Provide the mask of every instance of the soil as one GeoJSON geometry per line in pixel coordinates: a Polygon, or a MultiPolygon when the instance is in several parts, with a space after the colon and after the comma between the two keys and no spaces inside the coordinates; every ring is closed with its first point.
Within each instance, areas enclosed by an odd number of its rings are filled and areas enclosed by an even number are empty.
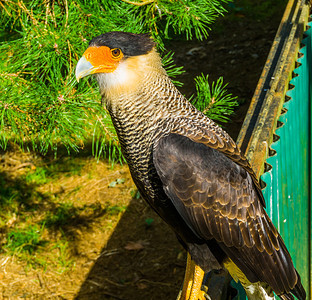
{"type": "MultiPolygon", "coordinates": [[[[56,198],[63,203],[72,203],[74,210],[66,223],[55,224],[44,231],[44,238],[55,245],[66,239],[66,253],[61,254],[61,247],[46,247],[32,258],[33,263],[20,260],[17,255],[11,255],[4,250],[0,255],[0,299],[121,299],[125,300],[168,299],[175,299],[183,279],[186,255],[173,233],[146,204],[142,199],[134,199],[135,187],[131,179],[127,166],[116,165],[112,168],[111,163],[104,160],[97,162],[88,153],[74,157],[44,158],[32,153],[22,153],[16,149],[11,149],[1,153],[0,174],[8,186],[20,186],[19,192],[25,194],[27,205],[22,206],[28,219],[40,221],[43,217],[45,211],[57,212],[56,198]],[[42,184],[36,185],[23,182],[25,175],[41,168],[51,168],[52,164],[58,175],[48,175],[48,180],[42,184]],[[37,257],[45,256],[46,262],[45,266],[35,263],[37,257]],[[38,194],[44,195],[42,204],[35,199],[38,194]],[[71,166],[79,167],[79,171],[73,173],[71,166]],[[64,262],[60,265],[62,255],[64,262]]],[[[187,42],[180,40],[173,41],[169,47],[176,52],[175,58],[177,65],[184,65],[186,72],[180,79],[185,83],[182,92],[188,96],[195,92],[193,77],[202,73],[210,75],[211,80],[215,80],[222,75],[228,84],[228,91],[239,97],[241,103],[231,124],[227,126],[232,136],[236,138],[263,67],[284,10],[283,5],[269,18],[259,20],[241,10],[220,21],[208,40],[201,42],[187,42]]],[[[18,224],[20,216],[12,214],[12,219],[6,225],[1,227],[1,235],[18,224]]]]}

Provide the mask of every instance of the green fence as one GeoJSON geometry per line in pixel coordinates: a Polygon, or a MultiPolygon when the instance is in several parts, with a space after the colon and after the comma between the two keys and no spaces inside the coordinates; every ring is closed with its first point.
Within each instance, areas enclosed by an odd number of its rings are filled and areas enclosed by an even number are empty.
{"type": "MultiPolygon", "coordinates": [[[[288,4],[257,87],[237,142],[247,157],[258,176],[262,174],[261,178],[265,186],[263,190],[267,206],[266,210],[281,234],[292,256],[295,265],[301,276],[303,284],[308,294],[306,299],[311,299],[311,171],[311,121],[311,111],[312,79],[310,75],[312,68],[312,50],[311,37],[312,31],[307,24],[309,16],[309,7],[305,1],[290,0],[288,4]]],[[[247,298],[240,289],[239,300],[247,298]]]]}
{"type": "Polygon", "coordinates": [[[302,278],[303,285],[308,289],[310,280],[310,201],[309,197],[310,193],[310,147],[311,143],[310,130],[311,119],[310,100],[310,71],[312,66],[311,47],[311,28],[305,33],[308,35],[303,41],[305,45],[300,51],[302,56],[298,60],[300,66],[294,70],[295,76],[290,82],[292,87],[287,93],[286,101],[283,107],[282,114],[278,121],[278,127],[275,132],[274,141],[271,145],[270,156],[266,161],[268,171],[262,175],[262,179],[268,186],[263,190],[267,206],[267,212],[280,232],[292,256],[294,263],[302,278]]]}

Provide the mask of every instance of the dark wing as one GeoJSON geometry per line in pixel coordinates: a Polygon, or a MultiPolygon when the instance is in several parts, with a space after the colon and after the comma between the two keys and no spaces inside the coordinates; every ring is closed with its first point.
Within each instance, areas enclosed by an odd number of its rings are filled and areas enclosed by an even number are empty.
{"type": "MultiPolygon", "coordinates": [[[[202,127],[196,127],[196,131],[192,127],[186,133],[184,127],[180,127],[175,133],[185,136],[185,135],[193,141],[197,143],[204,144],[210,148],[217,150],[222,153],[247,171],[250,175],[254,183],[260,201],[263,206],[266,207],[264,198],[261,189],[260,184],[256,176],[247,159],[242,155],[240,150],[235,143],[226,132],[223,131],[220,127],[213,123],[208,128],[202,127]]],[[[189,119],[185,119],[185,124],[191,123],[189,119]]]]}
{"type": "Polygon", "coordinates": [[[217,150],[211,148],[201,143],[197,143],[186,137],[176,134],[171,134],[163,138],[154,146],[153,158],[154,164],[162,182],[166,194],[170,198],[178,212],[195,233],[203,239],[215,239],[223,250],[244,273],[251,282],[261,281],[269,284],[277,294],[289,293],[300,280],[294,268],[289,254],[279,234],[265,212],[260,202],[257,190],[249,173],[242,167],[217,150]]]}

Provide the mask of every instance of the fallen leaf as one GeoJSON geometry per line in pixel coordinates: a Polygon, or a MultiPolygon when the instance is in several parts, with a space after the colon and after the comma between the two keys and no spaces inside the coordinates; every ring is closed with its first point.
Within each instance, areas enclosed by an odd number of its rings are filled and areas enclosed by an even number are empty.
{"type": "Polygon", "coordinates": [[[128,242],[126,246],[124,248],[127,250],[131,251],[136,250],[140,250],[145,248],[142,241],[133,242],[131,241],[129,242],[128,242]]]}
{"type": "Polygon", "coordinates": [[[139,283],[141,282],[137,283],[137,285],[138,289],[142,289],[140,290],[148,288],[148,285],[143,283],[139,283]]]}

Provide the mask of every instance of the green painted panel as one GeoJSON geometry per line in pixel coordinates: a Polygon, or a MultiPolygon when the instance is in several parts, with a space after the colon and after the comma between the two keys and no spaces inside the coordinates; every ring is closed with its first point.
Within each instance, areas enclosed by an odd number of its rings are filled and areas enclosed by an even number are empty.
{"type": "MultiPolygon", "coordinates": [[[[311,221],[311,188],[312,184],[311,167],[312,156],[311,145],[312,136],[311,123],[311,114],[312,76],[310,76],[310,70],[312,67],[312,28],[306,31],[306,36],[302,42],[305,46],[300,51],[301,55],[297,62],[301,65],[294,70],[295,76],[290,82],[292,87],[287,93],[287,100],[284,104],[284,113],[280,116],[278,126],[275,132],[275,136],[274,141],[270,147],[272,155],[267,159],[267,163],[271,166],[270,170],[262,175],[261,179],[266,183],[266,187],[263,191],[267,206],[266,210],[268,214],[281,234],[290,252],[296,267],[301,276],[303,284],[308,294],[306,299],[311,299],[311,288],[312,266],[311,264],[312,250],[311,221]]],[[[235,299],[240,300],[247,299],[243,290],[239,288],[239,294],[235,299]]]]}
{"type": "Polygon", "coordinates": [[[306,32],[307,36],[302,42],[306,45],[300,51],[303,55],[297,60],[301,65],[293,72],[297,74],[290,82],[294,87],[288,91],[289,101],[285,102],[284,107],[288,111],[280,117],[279,127],[275,133],[277,136],[271,147],[276,153],[267,159],[267,163],[272,166],[271,170],[262,175],[262,179],[267,185],[263,192],[266,200],[268,213],[281,234],[292,256],[295,265],[301,276],[303,284],[308,292],[310,277],[310,206],[309,202],[310,188],[310,156],[309,152],[310,146],[310,78],[309,71],[311,67],[311,38],[311,28],[306,32]]]}

